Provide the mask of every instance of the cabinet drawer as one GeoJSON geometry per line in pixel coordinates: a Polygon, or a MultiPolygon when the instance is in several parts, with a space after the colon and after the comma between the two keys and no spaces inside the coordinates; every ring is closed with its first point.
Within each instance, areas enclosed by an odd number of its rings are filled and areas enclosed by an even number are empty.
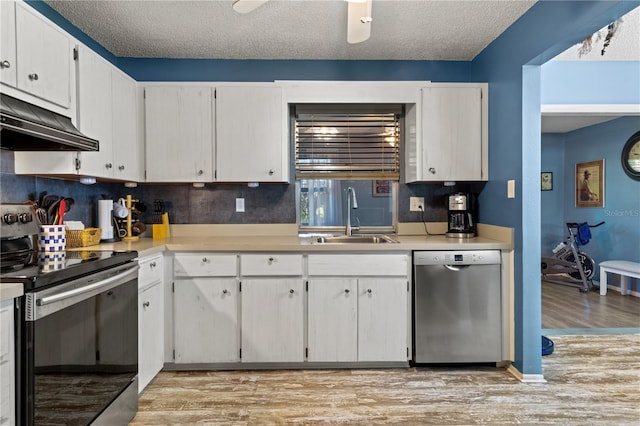
{"type": "Polygon", "coordinates": [[[143,289],[150,284],[157,282],[162,281],[163,277],[163,256],[161,254],[142,258],[139,261],[139,270],[138,275],[139,285],[139,289],[143,289]]]}
{"type": "Polygon", "coordinates": [[[293,276],[302,275],[302,255],[294,254],[258,254],[254,255],[241,255],[241,272],[243,276],[257,276],[284,275],[293,276]]]}
{"type": "Polygon", "coordinates": [[[236,276],[237,272],[237,255],[214,255],[207,253],[193,253],[191,254],[176,254],[174,258],[174,275],[185,277],[210,276],[236,276]]]}
{"type": "Polygon", "coordinates": [[[308,260],[308,272],[309,276],[407,276],[409,272],[409,261],[410,257],[406,254],[326,254],[321,255],[309,255],[308,260]]]}

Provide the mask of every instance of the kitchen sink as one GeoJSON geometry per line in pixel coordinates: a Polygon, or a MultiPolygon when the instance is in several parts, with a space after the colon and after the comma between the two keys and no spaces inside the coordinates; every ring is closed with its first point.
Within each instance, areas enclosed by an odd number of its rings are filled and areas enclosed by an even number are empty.
{"type": "Polygon", "coordinates": [[[399,243],[396,239],[388,235],[359,235],[351,236],[342,235],[338,236],[312,236],[312,244],[369,244],[392,243],[399,243]]]}

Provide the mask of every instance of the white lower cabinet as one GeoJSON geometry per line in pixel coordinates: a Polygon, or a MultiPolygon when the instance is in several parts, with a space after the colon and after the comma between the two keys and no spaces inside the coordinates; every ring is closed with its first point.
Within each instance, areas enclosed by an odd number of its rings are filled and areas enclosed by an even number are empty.
{"type": "Polygon", "coordinates": [[[410,332],[409,327],[409,278],[410,256],[405,254],[316,254],[308,256],[308,362],[406,362],[409,357],[410,332]]]}
{"type": "Polygon", "coordinates": [[[345,279],[310,279],[308,283],[308,362],[352,362],[357,360],[358,342],[357,335],[358,306],[357,279],[343,278],[345,279]]]}
{"type": "Polygon", "coordinates": [[[164,322],[164,291],[162,283],[158,282],[139,293],[138,319],[140,332],[138,338],[139,374],[139,393],[145,388],[162,368],[164,363],[164,332],[162,326],[164,322]]]}
{"type": "Polygon", "coordinates": [[[175,362],[180,364],[189,363],[208,363],[239,362],[238,285],[236,278],[195,277],[197,278],[182,278],[174,280],[174,332],[175,362]]]}
{"type": "Polygon", "coordinates": [[[240,362],[239,327],[239,282],[237,276],[237,254],[187,253],[177,253],[174,257],[173,316],[174,330],[173,343],[175,364],[222,363],[240,362]]]}
{"type": "Polygon", "coordinates": [[[13,309],[14,299],[9,299],[0,302],[0,405],[0,425],[12,425],[16,424],[15,415],[15,366],[14,343],[14,313],[13,309]]]}
{"type": "Polygon", "coordinates": [[[408,318],[407,311],[408,295],[406,278],[385,278],[347,278],[309,279],[308,304],[308,362],[349,362],[360,361],[364,362],[407,361],[407,347],[408,318]]]}
{"type": "Polygon", "coordinates": [[[362,254],[309,254],[276,252],[228,254],[202,253],[178,253],[174,255],[173,316],[173,343],[175,364],[292,363],[407,362],[411,338],[409,327],[409,295],[410,253],[362,254]]]}
{"type": "Polygon", "coordinates": [[[164,363],[164,283],[163,256],[159,254],[139,259],[140,268],[138,275],[139,288],[138,297],[138,355],[139,369],[138,380],[139,384],[138,389],[140,394],[163,367],[164,363]]]}
{"type": "Polygon", "coordinates": [[[304,362],[304,341],[303,314],[304,310],[303,283],[302,278],[252,278],[242,280],[242,362],[304,362]]]}
{"type": "Polygon", "coordinates": [[[358,361],[405,361],[409,358],[407,341],[408,335],[408,315],[407,311],[409,296],[407,278],[365,278],[358,280],[358,361]]]}

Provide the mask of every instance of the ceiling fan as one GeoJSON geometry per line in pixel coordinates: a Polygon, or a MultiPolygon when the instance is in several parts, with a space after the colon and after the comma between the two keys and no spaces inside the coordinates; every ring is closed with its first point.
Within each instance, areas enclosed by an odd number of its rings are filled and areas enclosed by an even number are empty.
{"type": "MultiPolygon", "coordinates": [[[[370,36],[371,32],[372,14],[372,0],[344,0],[348,2],[347,21],[347,43],[354,44],[366,41],[370,36]]],[[[233,4],[234,11],[241,13],[249,13],[266,3],[269,0],[236,0],[233,4]]]]}

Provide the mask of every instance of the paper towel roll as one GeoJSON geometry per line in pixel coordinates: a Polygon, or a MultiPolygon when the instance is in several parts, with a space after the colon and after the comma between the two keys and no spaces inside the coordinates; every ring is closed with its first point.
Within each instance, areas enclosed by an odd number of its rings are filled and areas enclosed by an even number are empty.
{"type": "Polygon", "coordinates": [[[112,240],[114,237],[112,221],[113,204],[113,200],[98,200],[98,225],[101,230],[101,240],[112,240]]]}

